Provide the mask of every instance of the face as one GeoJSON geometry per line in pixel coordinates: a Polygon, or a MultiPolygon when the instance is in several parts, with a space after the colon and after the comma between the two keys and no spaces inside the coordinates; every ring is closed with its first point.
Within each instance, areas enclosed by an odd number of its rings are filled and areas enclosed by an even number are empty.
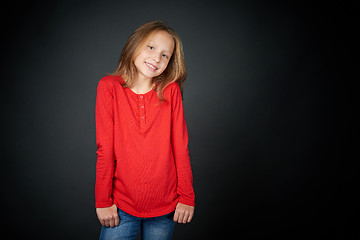
{"type": "Polygon", "coordinates": [[[174,40],[172,36],[168,33],[164,31],[157,31],[149,40],[140,51],[140,53],[135,57],[134,62],[138,73],[138,77],[147,78],[153,79],[152,78],[160,75],[167,67],[174,50],[174,40]]]}

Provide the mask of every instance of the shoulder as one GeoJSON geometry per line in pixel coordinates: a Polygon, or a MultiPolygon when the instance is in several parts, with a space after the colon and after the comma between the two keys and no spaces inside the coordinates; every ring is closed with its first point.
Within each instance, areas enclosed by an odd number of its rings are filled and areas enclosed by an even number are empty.
{"type": "Polygon", "coordinates": [[[173,82],[167,85],[164,91],[164,95],[166,90],[172,97],[175,93],[175,95],[178,93],[180,93],[180,87],[178,83],[179,82],[174,81],[176,82],[173,82]]]}
{"type": "Polygon", "coordinates": [[[171,104],[179,102],[181,102],[182,99],[181,90],[178,82],[175,81],[166,86],[166,87],[164,90],[164,94],[165,98],[171,102],[171,104]]]}
{"type": "Polygon", "coordinates": [[[123,81],[121,77],[122,76],[117,76],[107,75],[100,79],[99,84],[103,84],[107,85],[116,83],[121,82],[123,81]]]}
{"type": "Polygon", "coordinates": [[[117,90],[121,84],[119,84],[119,82],[121,78],[120,76],[114,76],[109,75],[102,77],[98,83],[97,88],[97,94],[103,96],[112,96],[116,95],[118,91],[117,90]]]}
{"type": "Polygon", "coordinates": [[[118,83],[122,83],[123,80],[122,80],[121,76],[116,76],[108,75],[103,77],[102,77],[98,83],[98,88],[99,88],[113,89],[120,84],[118,83]]]}

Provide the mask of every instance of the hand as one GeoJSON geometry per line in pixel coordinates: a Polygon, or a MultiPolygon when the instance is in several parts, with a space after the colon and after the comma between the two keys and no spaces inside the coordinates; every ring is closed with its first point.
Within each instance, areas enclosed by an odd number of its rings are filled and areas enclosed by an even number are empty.
{"type": "Polygon", "coordinates": [[[192,206],[186,205],[179,202],[176,207],[174,216],[173,221],[175,222],[182,223],[186,223],[191,221],[194,214],[194,207],[192,206]]]}
{"type": "Polygon", "coordinates": [[[111,207],[103,208],[96,208],[96,212],[101,225],[108,227],[113,227],[119,225],[120,221],[117,210],[117,207],[114,203],[111,207]]]}

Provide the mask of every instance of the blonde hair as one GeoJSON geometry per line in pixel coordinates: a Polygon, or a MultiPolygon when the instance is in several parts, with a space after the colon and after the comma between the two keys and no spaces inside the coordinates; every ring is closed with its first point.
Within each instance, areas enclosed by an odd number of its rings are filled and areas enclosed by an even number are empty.
{"type": "Polygon", "coordinates": [[[167,67],[162,74],[152,79],[152,83],[155,83],[155,90],[161,103],[166,101],[163,92],[166,86],[176,81],[180,87],[182,98],[183,96],[183,87],[187,74],[185,63],[182,43],[180,38],[174,30],[161,21],[151,21],[142,25],[131,35],[122,51],[116,70],[111,74],[115,76],[122,75],[124,82],[123,87],[132,87],[135,82],[134,78],[137,72],[134,60],[144,46],[157,31],[164,31],[170,34],[174,40],[174,50],[167,67]]]}

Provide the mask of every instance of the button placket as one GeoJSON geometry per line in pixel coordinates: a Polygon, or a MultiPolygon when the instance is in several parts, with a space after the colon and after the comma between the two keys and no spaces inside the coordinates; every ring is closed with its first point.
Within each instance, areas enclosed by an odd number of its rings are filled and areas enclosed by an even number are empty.
{"type": "Polygon", "coordinates": [[[139,107],[140,115],[139,113],[140,117],[140,125],[144,125],[145,123],[145,112],[144,101],[144,97],[143,95],[139,95],[139,107]]]}

